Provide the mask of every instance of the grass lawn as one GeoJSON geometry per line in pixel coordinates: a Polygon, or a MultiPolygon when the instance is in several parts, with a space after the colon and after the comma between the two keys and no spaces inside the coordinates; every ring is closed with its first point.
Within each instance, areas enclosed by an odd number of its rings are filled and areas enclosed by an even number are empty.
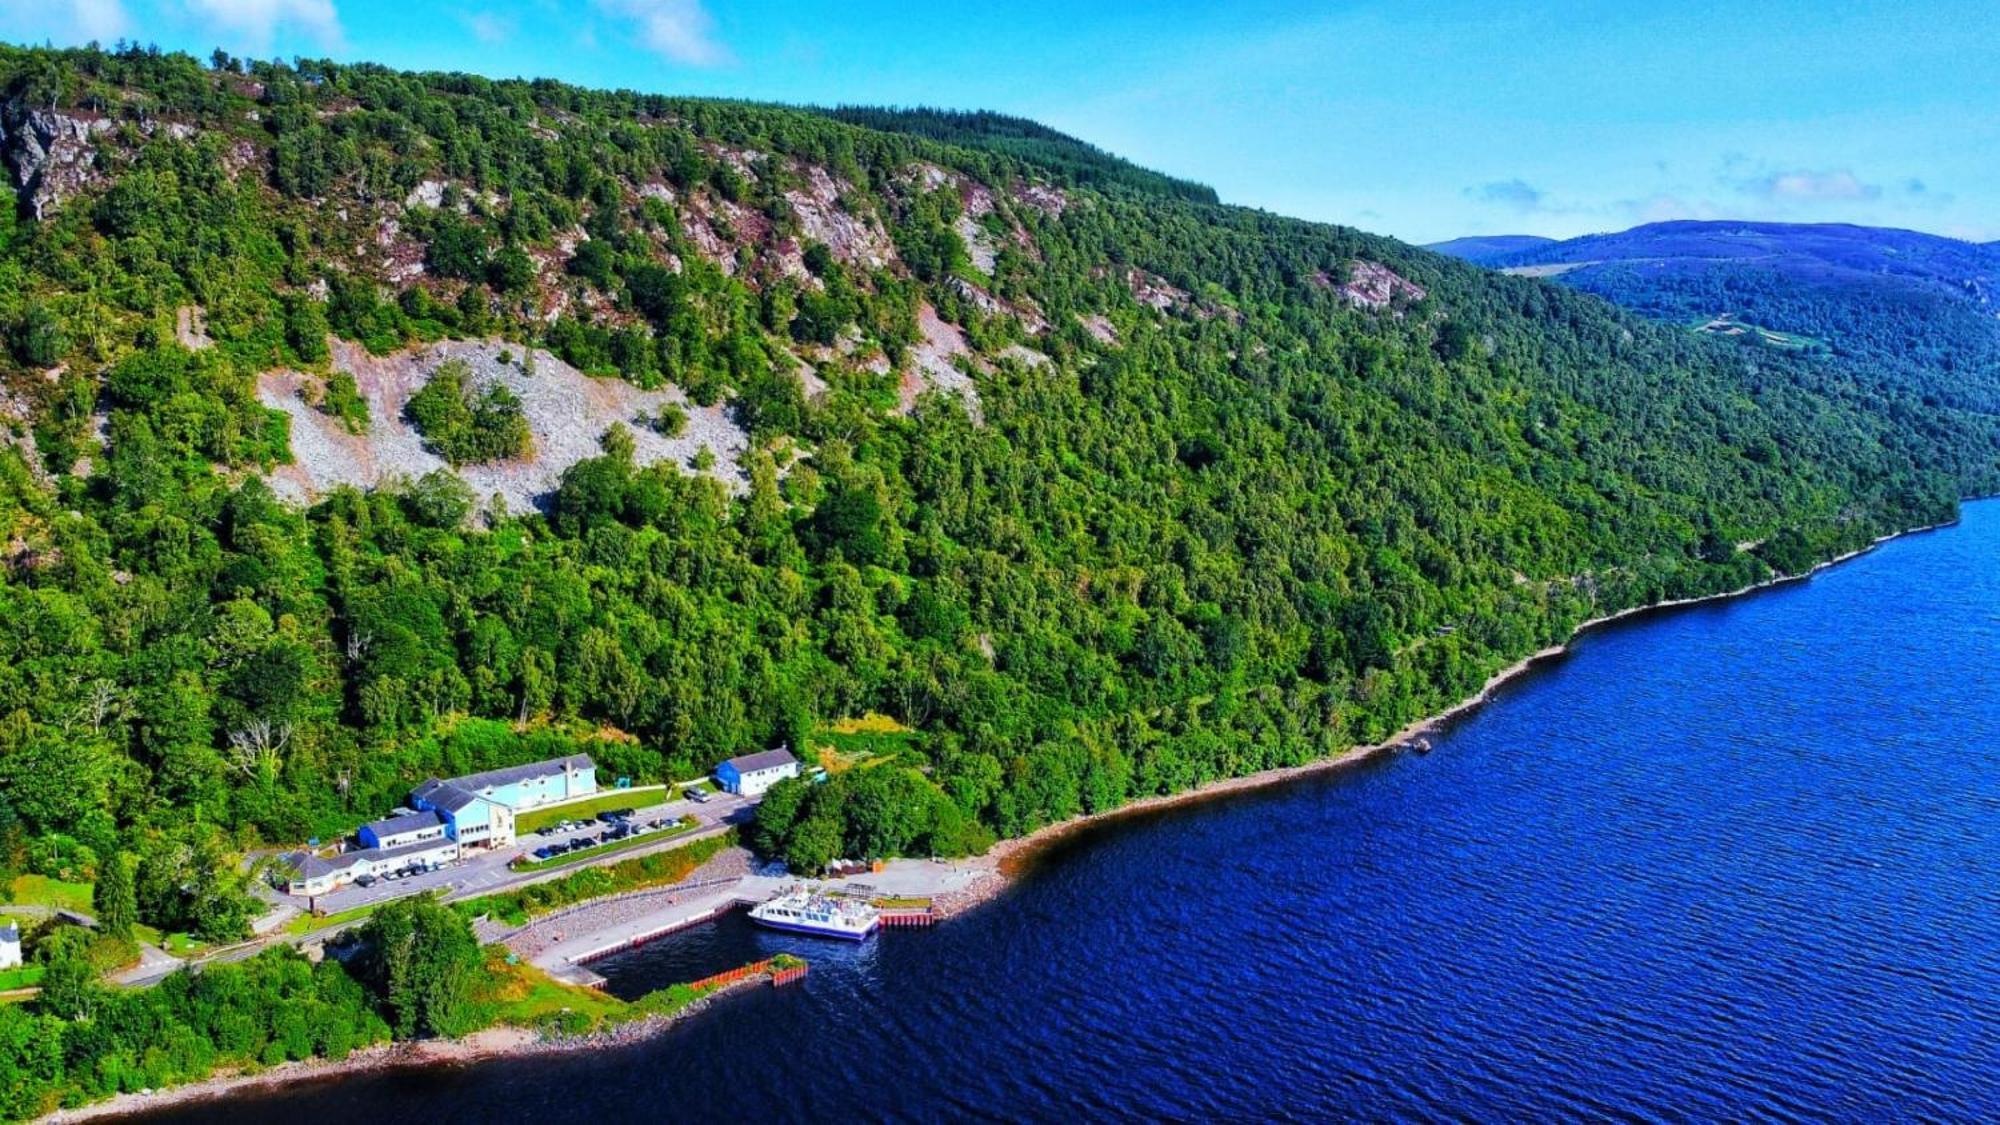
{"type": "MultiPolygon", "coordinates": [[[[627,1003],[596,989],[560,983],[528,962],[510,962],[503,950],[489,949],[487,965],[493,985],[485,999],[497,1023],[528,1027],[555,1027],[574,1034],[651,1015],[671,1015],[722,986],[695,989],[686,984],[671,985],[627,1003]]],[[[770,960],[769,970],[778,971],[803,965],[805,961],[782,953],[770,960]]]]}
{"type": "Polygon", "coordinates": [[[326,928],[364,919],[382,905],[378,903],[352,909],[321,917],[303,913],[286,924],[284,932],[295,935],[304,935],[326,928]]]}
{"type": "Polygon", "coordinates": [[[551,1021],[578,1022],[593,1027],[607,1018],[623,1015],[627,1007],[626,1003],[595,989],[558,982],[536,967],[525,962],[508,964],[502,952],[495,948],[488,964],[495,983],[491,1000],[497,1022],[517,1026],[537,1026],[551,1021]]]}
{"type": "Polygon", "coordinates": [[[516,836],[525,836],[546,826],[567,819],[592,819],[600,812],[630,807],[638,808],[660,803],[670,798],[663,785],[609,791],[585,800],[538,808],[516,816],[516,836]]]}
{"type": "Polygon", "coordinates": [[[920,897],[906,896],[902,897],[886,896],[872,899],[872,905],[881,909],[928,909],[932,904],[932,900],[928,897],[920,897]]]}
{"type": "Polygon", "coordinates": [[[63,881],[39,875],[21,875],[9,883],[10,902],[20,905],[37,905],[89,914],[92,909],[93,886],[87,883],[63,881]]]}
{"type": "Polygon", "coordinates": [[[166,933],[145,924],[137,924],[134,931],[139,940],[157,947],[174,956],[181,957],[193,956],[209,948],[208,944],[190,934],[182,933],[166,933]]]}
{"type": "Polygon", "coordinates": [[[38,986],[46,969],[41,965],[28,965],[0,971],[0,991],[9,991],[38,986]]]}
{"type": "Polygon", "coordinates": [[[552,869],[602,856],[615,854],[662,841],[673,839],[694,829],[700,823],[691,817],[686,817],[674,828],[639,835],[544,860],[537,860],[530,856],[513,864],[514,870],[533,870],[552,869]]]}

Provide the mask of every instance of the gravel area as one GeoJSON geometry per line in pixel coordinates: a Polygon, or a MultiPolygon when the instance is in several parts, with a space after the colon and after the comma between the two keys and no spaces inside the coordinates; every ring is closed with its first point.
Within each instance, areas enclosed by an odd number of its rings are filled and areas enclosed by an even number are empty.
{"type": "Polygon", "coordinates": [[[509,949],[528,960],[535,960],[565,936],[603,931],[634,923],[683,899],[710,895],[751,873],[750,852],[740,847],[728,848],[690,873],[687,878],[676,884],[593,901],[536,919],[504,939],[509,949]]]}
{"type": "Polygon", "coordinates": [[[520,397],[533,437],[533,451],[523,459],[459,467],[458,472],[482,499],[498,493],[515,512],[545,504],[570,464],[600,454],[599,436],[614,423],[623,422],[634,432],[636,460],[643,465],[667,460],[688,471],[704,446],[716,456],[711,473],[738,491],[746,484],[738,461],[748,445],[747,434],[719,407],[695,407],[677,387],[648,392],[616,379],[593,379],[542,350],[533,350],[533,375],[523,370],[523,349],[500,340],[454,341],[383,357],[372,356],[356,344],[333,340],[333,366],[353,375],[370,408],[371,426],[365,435],[349,434],[337,420],[308,405],[303,395],[316,390],[319,377],[290,371],[271,371],[258,378],[259,400],[290,415],[293,463],[273,471],[269,482],[278,493],[305,502],[343,484],[372,488],[397,477],[414,478],[448,465],[423,447],[420,435],[402,417],[405,404],[445,359],[462,359],[469,365],[475,389],[501,383],[520,397]],[[680,404],[689,418],[682,436],[669,440],[636,420],[669,402],[680,404]]]}

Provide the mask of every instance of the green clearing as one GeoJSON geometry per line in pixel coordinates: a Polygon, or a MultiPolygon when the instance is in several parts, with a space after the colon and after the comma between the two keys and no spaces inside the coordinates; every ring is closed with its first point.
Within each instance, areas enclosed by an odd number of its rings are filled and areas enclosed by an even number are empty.
{"type": "Polygon", "coordinates": [[[139,923],[133,932],[140,941],[157,947],[174,956],[181,957],[195,956],[211,948],[209,944],[187,933],[165,933],[151,926],[139,923]]]}
{"type": "Polygon", "coordinates": [[[923,758],[924,742],[922,735],[913,730],[865,725],[851,722],[823,727],[814,731],[807,740],[812,752],[807,757],[807,766],[818,765],[833,774],[856,768],[868,769],[889,763],[909,755],[913,761],[923,758]]]}
{"type": "Polygon", "coordinates": [[[8,883],[8,902],[17,905],[32,905],[88,913],[92,910],[93,888],[89,883],[65,881],[39,875],[20,875],[8,883]]]}
{"type": "Polygon", "coordinates": [[[535,809],[517,816],[515,827],[517,836],[525,836],[549,825],[568,819],[591,819],[601,812],[629,807],[644,807],[671,799],[665,786],[648,786],[636,788],[610,791],[588,799],[535,809]]]}
{"type": "Polygon", "coordinates": [[[16,990],[38,986],[45,971],[44,967],[39,965],[28,965],[0,971],[0,992],[16,990]]]}

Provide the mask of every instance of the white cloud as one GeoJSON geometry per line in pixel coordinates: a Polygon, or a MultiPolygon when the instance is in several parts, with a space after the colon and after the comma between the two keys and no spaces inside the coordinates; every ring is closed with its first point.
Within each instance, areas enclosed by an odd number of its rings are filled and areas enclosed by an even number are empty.
{"type": "Polygon", "coordinates": [[[696,66],[714,66],[730,60],[729,51],[713,38],[713,20],[700,0],[596,0],[596,7],[607,15],[632,24],[639,45],[671,61],[696,66]]]}
{"type": "Polygon", "coordinates": [[[1545,192],[1536,188],[1519,178],[1510,180],[1489,182],[1478,187],[1467,189],[1466,194],[1477,201],[1510,208],[1525,213],[1535,211],[1543,207],[1547,197],[1545,192]]]}
{"type": "Polygon", "coordinates": [[[126,35],[132,30],[132,22],[120,0],[0,0],[0,35],[22,41],[50,40],[59,43],[110,42],[126,35]]]}
{"type": "Polygon", "coordinates": [[[185,0],[189,11],[217,31],[236,37],[242,45],[261,50],[269,47],[280,29],[299,31],[325,47],[338,46],[342,40],[341,28],[332,0],[185,0]]]}
{"type": "Polygon", "coordinates": [[[72,0],[73,21],[78,31],[87,38],[101,40],[111,40],[123,35],[130,26],[129,18],[120,0],[72,0]]]}
{"type": "Polygon", "coordinates": [[[1731,212],[1706,199],[1691,199],[1670,193],[1657,193],[1646,197],[1622,200],[1613,205],[1612,212],[1635,224],[1644,224],[1683,220],[1713,220],[1731,217],[1731,212]]]}
{"type": "Polygon", "coordinates": [[[512,37],[516,27],[514,19],[489,11],[481,11],[461,15],[460,19],[472,36],[482,43],[493,45],[504,42],[512,37]]]}
{"type": "Polygon", "coordinates": [[[1864,183],[1849,169],[1823,171],[1803,170],[1780,171],[1742,181],[1738,185],[1739,189],[1748,194],[1780,202],[1803,202],[1807,203],[1868,201],[1880,198],[1883,190],[1877,185],[1864,183]]]}

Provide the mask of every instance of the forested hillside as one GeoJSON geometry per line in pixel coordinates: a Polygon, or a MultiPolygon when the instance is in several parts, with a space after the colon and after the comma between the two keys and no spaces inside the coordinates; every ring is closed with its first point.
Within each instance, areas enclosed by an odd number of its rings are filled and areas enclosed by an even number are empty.
{"type": "Polygon", "coordinates": [[[1031,161],[1039,172],[1067,184],[1158,195],[1205,203],[1219,202],[1212,188],[1140,167],[1075,138],[1030,120],[982,111],[970,112],[920,108],[904,109],[845,106],[825,111],[837,119],[873,129],[905,133],[968,148],[983,149],[1031,161]]]}
{"type": "Polygon", "coordinates": [[[1768,329],[1790,336],[1780,346],[1801,346],[1836,362],[1842,380],[1919,395],[1929,407],[2000,415],[2000,253],[1992,247],[1911,231],[1846,225],[1730,222],[1671,222],[1494,252],[1463,244],[1494,240],[1461,240],[1435,248],[1493,267],[1543,275],[1656,318],[1699,326],[1718,318],[1768,329]]]}
{"type": "Polygon", "coordinates": [[[1555,245],[1558,240],[1539,236],[1517,235],[1499,235],[1495,236],[1469,236],[1425,245],[1427,249],[1478,264],[1486,265],[1542,248],[1555,245]]]}
{"type": "Polygon", "coordinates": [[[892,760],[787,798],[764,842],[803,865],[833,853],[964,852],[1047,822],[1381,738],[1595,614],[1795,571],[1887,531],[1949,518],[1959,495],[1993,486],[1996,446],[1989,420],[1924,405],[1918,396],[1657,326],[1554,284],[1503,276],[1380,238],[1153,190],[1029,131],[912,129],[906,117],[825,113],[326,63],[0,48],[0,125],[19,206],[0,209],[0,374],[9,429],[0,460],[0,865],[86,884],[127,869],[141,920],[218,939],[241,933],[248,913],[230,858],[250,845],[332,835],[384,810],[420,779],[588,749],[606,777],[681,778],[781,740],[808,750],[826,722],[875,710],[915,728],[892,760]],[[382,471],[390,434],[446,467],[365,490],[293,460],[314,417],[312,452],[382,471]],[[651,393],[577,456],[532,399],[547,389],[618,404],[651,393]],[[462,477],[534,460],[558,482],[526,504],[496,504],[462,477]],[[740,444],[673,453],[690,417],[740,444]],[[430,381],[392,401],[380,389],[415,369],[430,381]],[[308,483],[283,499],[265,479],[308,483]]]}

